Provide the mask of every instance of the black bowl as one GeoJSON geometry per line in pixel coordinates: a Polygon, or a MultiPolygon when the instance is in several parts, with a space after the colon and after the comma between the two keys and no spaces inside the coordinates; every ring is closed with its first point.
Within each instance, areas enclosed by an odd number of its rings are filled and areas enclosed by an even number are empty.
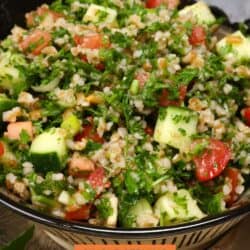
{"type": "MultiPolygon", "coordinates": [[[[219,215],[205,218],[201,220],[171,226],[154,228],[136,229],[109,228],[91,225],[85,222],[78,222],[68,221],[50,216],[35,210],[23,203],[12,198],[6,191],[0,192],[0,204],[1,204],[19,214],[26,217],[44,227],[46,231],[51,233],[58,238],[72,244],[78,243],[93,244],[97,243],[108,244],[139,244],[143,243],[154,244],[160,244],[171,243],[176,244],[178,248],[185,247],[196,247],[209,242],[217,237],[235,225],[250,212],[250,206],[249,199],[245,198],[243,202],[235,208],[219,215]]],[[[24,14],[42,4],[51,2],[52,1],[32,0],[1,0],[0,5],[0,38],[3,38],[7,35],[14,24],[24,26],[24,14]]],[[[227,14],[217,7],[213,7],[214,14],[227,17],[227,24],[232,26],[227,14]]],[[[190,1],[184,1],[184,4],[192,2],[190,1]]],[[[226,4],[228,4],[229,0],[225,0],[226,4]]],[[[245,1],[237,1],[240,2],[245,3],[245,1]]]]}

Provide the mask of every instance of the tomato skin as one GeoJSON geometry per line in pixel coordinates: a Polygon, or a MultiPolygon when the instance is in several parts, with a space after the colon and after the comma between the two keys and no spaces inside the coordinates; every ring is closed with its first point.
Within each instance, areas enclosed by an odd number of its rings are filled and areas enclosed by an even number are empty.
{"type": "Polygon", "coordinates": [[[241,112],[242,115],[247,126],[250,126],[250,107],[246,107],[248,108],[244,108],[241,112]]]}
{"type": "Polygon", "coordinates": [[[74,211],[66,212],[65,217],[66,220],[88,220],[90,216],[90,213],[91,205],[83,205],[81,208],[74,211]]]}
{"type": "Polygon", "coordinates": [[[77,34],[74,38],[75,43],[83,48],[94,49],[99,49],[103,47],[105,47],[103,43],[103,38],[101,34],[96,33],[92,33],[82,36],[78,36],[77,34]]]}
{"type": "Polygon", "coordinates": [[[187,86],[183,85],[184,86],[180,86],[179,91],[179,100],[169,100],[168,97],[168,91],[165,89],[162,90],[162,93],[159,100],[159,104],[161,107],[174,106],[180,106],[182,101],[185,99],[187,91],[187,86]]]}
{"type": "Polygon", "coordinates": [[[88,180],[91,186],[95,189],[99,188],[103,188],[104,186],[104,181],[105,173],[104,168],[100,167],[97,168],[89,175],[88,180]]]}
{"type": "Polygon", "coordinates": [[[163,1],[164,0],[147,0],[146,5],[147,8],[155,8],[161,5],[163,1]]]}
{"type": "Polygon", "coordinates": [[[94,129],[93,119],[91,118],[89,118],[89,123],[85,125],[83,125],[83,128],[82,132],[81,132],[74,137],[75,141],[81,141],[83,137],[84,138],[93,140],[95,142],[103,144],[105,142],[103,138],[99,136],[97,132],[93,131],[94,129]]]}
{"type": "Polygon", "coordinates": [[[144,129],[144,132],[150,136],[153,136],[154,132],[153,128],[152,128],[148,126],[144,129]]]}
{"type": "Polygon", "coordinates": [[[19,44],[20,48],[24,51],[27,51],[33,44],[34,46],[35,47],[31,49],[31,53],[34,55],[38,55],[41,53],[42,49],[48,46],[51,40],[51,36],[49,32],[40,30],[35,30],[34,32],[29,35],[19,44]]]}
{"type": "Polygon", "coordinates": [[[0,157],[5,154],[3,153],[5,152],[3,143],[0,142],[0,157]]]}
{"type": "Polygon", "coordinates": [[[194,46],[200,45],[205,43],[206,37],[206,33],[205,29],[201,26],[197,26],[193,28],[191,35],[189,38],[189,43],[194,46]]]}
{"type": "Polygon", "coordinates": [[[227,205],[230,206],[237,200],[239,196],[236,192],[236,189],[239,183],[239,170],[235,168],[230,167],[225,170],[225,174],[227,178],[229,178],[232,188],[232,190],[230,194],[226,197],[226,201],[225,199],[227,205]]]}
{"type": "Polygon", "coordinates": [[[207,148],[204,153],[199,156],[194,157],[194,161],[196,168],[196,176],[197,180],[201,182],[205,182],[211,180],[220,175],[227,165],[229,161],[231,158],[231,151],[229,147],[224,143],[218,140],[214,139],[210,139],[209,144],[207,148]]]}
{"type": "Polygon", "coordinates": [[[158,7],[162,4],[168,5],[166,6],[170,9],[173,9],[177,7],[179,5],[180,1],[178,0],[147,0],[146,5],[147,8],[154,8],[158,7]]]}

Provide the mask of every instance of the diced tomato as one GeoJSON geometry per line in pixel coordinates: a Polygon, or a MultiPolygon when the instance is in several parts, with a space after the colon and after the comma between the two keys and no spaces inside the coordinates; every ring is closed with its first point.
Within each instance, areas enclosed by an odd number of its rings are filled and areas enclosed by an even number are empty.
{"type": "Polygon", "coordinates": [[[230,168],[232,167],[225,169],[225,176],[229,178],[232,188],[232,190],[228,196],[227,198],[226,196],[226,202],[228,206],[231,206],[237,200],[239,196],[236,192],[236,189],[239,183],[239,170],[235,168],[230,168]]]}
{"type": "Polygon", "coordinates": [[[142,88],[148,80],[150,76],[150,75],[149,73],[145,71],[140,71],[142,72],[138,72],[135,77],[136,81],[137,79],[141,88],[142,88]]]}
{"type": "Polygon", "coordinates": [[[95,66],[97,70],[98,69],[100,71],[104,71],[105,69],[105,64],[104,63],[100,63],[95,66]]]}
{"type": "Polygon", "coordinates": [[[181,87],[180,85],[179,92],[179,97],[182,102],[185,98],[187,93],[187,86],[183,85],[181,87]]]}
{"type": "Polygon", "coordinates": [[[168,6],[169,9],[174,9],[179,5],[180,1],[181,0],[147,0],[146,5],[147,8],[154,8],[158,7],[163,4],[168,6]]]}
{"type": "Polygon", "coordinates": [[[83,126],[83,131],[76,135],[74,139],[77,141],[81,141],[82,139],[83,138],[90,139],[94,141],[95,142],[103,144],[104,143],[104,139],[98,135],[98,133],[94,131],[94,127],[93,120],[91,117],[89,120],[89,123],[83,126]]]}
{"type": "Polygon", "coordinates": [[[91,186],[96,189],[99,188],[103,188],[105,183],[104,182],[105,173],[104,168],[100,167],[97,168],[89,175],[88,180],[91,186]]]}
{"type": "Polygon", "coordinates": [[[177,100],[169,100],[168,98],[168,94],[169,96],[167,89],[163,89],[159,100],[159,105],[163,107],[172,106],[180,106],[182,101],[185,99],[187,91],[187,86],[184,85],[179,88],[179,99],[177,100]]]}
{"type": "Polygon", "coordinates": [[[4,147],[3,143],[0,142],[0,158],[4,153],[4,147]]]}
{"type": "Polygon", "coordinates": [[[18,140],[20,139],[20,135],[22,131],[25,131],[29,136],[31,139],[33,136],[33,127],[32,122],[28,121],[23,121],[25,122],[21,122],[9,123],[7,127],[7,131],[6,135],[9,139],[14,140],[18,140]]]}
{"type": "Polygon", "coordinates": [[[106,47],[104,42],[103,41],[103,36],[101,34],[97,33],[92,33],[82,36],[76,35],[74,38],[75,43],[83,48],[94,49],[99,49],[103,47],[106,47]]]}
{"type": "Polygon", "coordinates": [[[144,130],[146,134],[150,135],[148,136],[153,136],[154,132],[153,128],[152,128],[148,126],[144,129],[144,130]]]}
{"type": "Polygon", "coordinates": [[[59,13],[49,9],[48,7],[43,5],[44,6],[39,7],[36,11],[32,11],[32,12],[26,14],[26,22],[28,27],[31,27],[36,25],[39,24],[40,19],[41,19],[47,16],[47,15],[51,16],[51,17],[54,22],[59,18],[63,16],[63,14],[59,13]],[[39,18],[39,19],[37,18],[38,16],[39,18]]]}
{"type": "Polygon", "coordinates": [[[210,139],[209,144],[207,148],[204,153],[199,156],[194,157],[194,161],[196,168],[196,177],[198,181],[203,182],[208,181],[220,175],[227,165],[229,161],[231,158],[231,151],[228,145],[218,140],[214,139],[210,139]]]}
{"type": "Polygon", "coordinates": [[[87,158],[76,153],[75,153],[69,161],[68,170],[70,175],[77,177],[81,177],[87,175],[85,174],[95,170],[95,166],[94,162],[87,158]]]}
{"type": "Polygon", "coordinates": [[[189,40],[190,44],[195,46],[199,45],[204,44],[204,43],[206,39],[206,33],[205,29],[201,26],[197,26],[193,28],[191,35],[189,38],[189,40]]]}
{"type": "Polygon", "coordinates": [[[249,126],[250,126],[250,107],[246,107],[248,108],[244,108],[241,113],[244,119],[245,123],[249,126]]]}
{"type": "Polygon", "coordinates": [[[74,211],[66,212],[65,217],[66,220],[88,220],[90,216],[91,205],[85,205],[81,207],[81,208],[74,211]]]}
{"type": "Polygon", "coordinates": [[[22,41],[19,46],[24,51],[30,52],[34,55],[38,55],[41,53],[42,49],[48,46],[51,40],[51,36],[49,32],[40,30],[35,30],[22,41]]]}

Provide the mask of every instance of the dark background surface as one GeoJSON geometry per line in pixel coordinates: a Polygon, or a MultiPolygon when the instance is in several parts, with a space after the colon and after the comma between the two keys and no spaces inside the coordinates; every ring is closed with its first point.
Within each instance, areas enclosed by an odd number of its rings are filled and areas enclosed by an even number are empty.
{"type": "MultiPolygon", "coordinates": [[[[13,26],[15,24],[24,25],[24,14],[29,11],[46,2],[52,2],[49,0],[0,0],[0,38],[5,37],[13,26]]],[[[228,18],[232,24],[233,23],[247,21],[248,24],[250,24],[250,0],[204,0],[209,4],[215,7],[216,13],[218,13],[218,9],[220,10],[219,13],[223,13],[223,11],[228,18]]],[[[187,4],[195,1],[189,0],[183,0],[182,3],[187,4]]]]}

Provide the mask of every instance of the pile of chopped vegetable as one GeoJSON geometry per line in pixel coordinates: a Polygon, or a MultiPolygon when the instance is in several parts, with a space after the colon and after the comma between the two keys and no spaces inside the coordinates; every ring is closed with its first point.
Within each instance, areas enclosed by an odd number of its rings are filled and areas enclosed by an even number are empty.
{"type": "Polygon", "coordinates": [[[0,185],[43,212],[70,220],[87,221],[92,224],[114,227],[138,228],[164,226],[199,219],[209,215],[216,215],[232,207],[248,187],[250,167],[250,38],[242,31],[237,31],[221,39],[216,36],[222,22],[215,17],[204,1],[180,9],[178,0],[111,0],[56,0],[49,6],[44,4],[26,15],[27,28],[15,26],[10,35],[0,43],[0,185]]]}

